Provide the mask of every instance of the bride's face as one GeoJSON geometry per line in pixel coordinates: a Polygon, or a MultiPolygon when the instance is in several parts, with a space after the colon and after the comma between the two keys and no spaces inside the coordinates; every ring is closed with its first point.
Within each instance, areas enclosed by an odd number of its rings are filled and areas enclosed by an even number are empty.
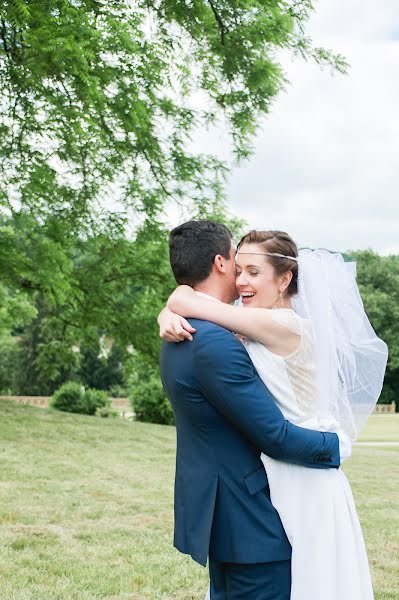
{"type": "Polygon", "coordinates": [[[267,308],[273,308],[279,301],[282,284],[281,278],[276,277],[274,268],[264,254],[264,250],[262,246],[255,244],[244,244],[239,250],[236,256],[236,285],[244,306],[267,308]]]}

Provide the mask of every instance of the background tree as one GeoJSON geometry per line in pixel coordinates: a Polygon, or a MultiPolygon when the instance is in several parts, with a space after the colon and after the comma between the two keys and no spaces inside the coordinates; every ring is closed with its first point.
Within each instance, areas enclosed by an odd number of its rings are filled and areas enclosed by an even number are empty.
{"type": "MultiPolygon", "coordinates": [[[[126,239],[124,230],[113,229],[84,238],[69,235],[56,223],[57,238],[53,230],[51,244],[47,231],[52,228],[49,218],[43,225],[26,218],[10,220],[7,226],[14,231],[13,240],[16,255],[24,255],[24,260],[18,261],[4,273],[5,289],[11,298],[10,291],[22,287],[27,295],[26,322],[9,319],[10,330],[20,338],[19,345],[21,352],[17,390],[24,394],[51,394],[65,379],[80,377],[84,383],[87,376],[88,349],[95,349],[103,335],[116,343],[106,361],[97,356],[103,367],[109,369],[117,348],[126,356],[128,346],[132,346],[148,360],[154,362],[160,345],[155,326],[155,317],[172,289],[173,281],[168,259],[167,229],[152,222],[145,223],[138,229],[134,240],[126,239]],[[82,345],[83,353],[77,352],[82,345]]],[[[121,382],[114,378],[112,385],[121,382]]]]}
{"type": "Polygon", "coordinates": [[[199,0],[195,2],[180,0],[137,0],[130,2],[118,0],[15,0],[1,2],[0,40],[1,132],[0,145],[2,177],[0,192],[1,203],[11,214],[25,209],[39,218],[49,214],[56,215],[72,231],[90,230],[103,223],[110,200],[116,201],[122,218],[142,215],[152,218],[159,215],[167,201],[202,203],[220,197],[226,168],[216,157],[190,153],[187,144],[200,128],[209,126],[219,117],[225,118],[238,157],[246,157],[259,116],[267,113],[273,100],[286,83],[275,52],[282,48],[340,70],[346,67],[342,57],[312,46],[303,29],[313,8],[311,0],[199,0]]]}
{"type": "Polygon", "coordinates": [[[366,311],[377,334],[387,343],[389,350],[389,357],[383,392],[379,401],[386,404],[395,401],[399,412],[399,399],[398,395],[399,385],[399,256],[381,256],[369,250],[365,251],[350,252],[357,262],[357,279],[366,311]]]}
{"type": "MultiPolygon", "coordinates": [[[[169,233],[165,226],[148,220],[138,229],[133,240],[126,239],[123,229],[99,233],[83,239],[65,235],[60,227],[56,228],[60,237],[53,251],[46,233],[50,225],[49,221],[40,225],[27,219],[17,218],[8,222],[7,227],[14,231],[13,239],[16,255],[25,253],[25,261],[16,261],[13,269],[9,269],[6,281],[9,289],[25,287],[32,316],[23,324],[10,324],[14,336],[4,341],[0,355],[0,373],[4,372],[2,390],[25,395],[51,395],[65,380],[77,380],[87,386],[113,391],[116,385],[125,389],[135,386],[137,382],[150,382],[159,379],[158,362],[160,343],[156,318],[175,284],[169,265],[168,239],[169,233]],[[13,375],[5,376],[9,363],[14,365],[13,375]],[[108,354],[101,349],[102,340],[106,341],[108,354]],[[24,272],[23,265],[28,261],[30,273],[24,272]],[[58,278],[51,275],[51,268],[59,271],[58,278]]],[[[228,222],[237,238],[242,225],[240,221],[228,219],[221,206],[209,216],[228,222]]],[[[194,217],[205,216],[197,212],[194,217]]]]}
{"type": "Polygon", "coordinates": [[[18,306],[24,315],[24,341],[33,350],[31,368],[39,368],[55,386],[63,367],[72,374],[77,359],[70,350],[85,330],[95,327],[101,335],[111,335],[122,348],[131,345],[144,356],[153,358],[159,344],[148,332],[148,326],[172,282],[167,262],[166,232],[162,224],[171,202],[185,209],[185,216],[213,214],[214,207],[222,205],[226,166],[215,156],[192,153],[188,147],[198,131],[222,119],[230,132],[237,158],[247,157],[259,117],[268,113],[272,102],[286,81],[278,61],[277,52],[281,48],[342,71],[346,67],[342,57],[312,46],[304,29],[314,5],[308,0],[201,0],[194,2],[179,0],[136,0],[128,3],[120,0],[17,0],[0,2],[0,157],[0,213],[7,229],[0,238],[0,271],[5,282],[4,309],[11,315],[18,306]],[[29,327],[26,321],[38,317],[29,327]]]}

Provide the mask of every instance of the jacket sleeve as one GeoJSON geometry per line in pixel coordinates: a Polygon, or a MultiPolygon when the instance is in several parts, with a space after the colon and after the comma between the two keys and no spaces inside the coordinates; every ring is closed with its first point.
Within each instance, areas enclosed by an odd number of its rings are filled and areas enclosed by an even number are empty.
{"type": "Polygon", "coordinates": [[[194,341],[189,343],[194,344],[196,378],[199,386],[206,399],[252,443],[271,458],[314,468],[338,468],[340,464],[338,436],[334,433],[326,433],[305,429],[294,425],[287,421],[275,403],[273,397],[261,380],[244,347],[229,331],[217,326],[196,332],[194,341]]]}

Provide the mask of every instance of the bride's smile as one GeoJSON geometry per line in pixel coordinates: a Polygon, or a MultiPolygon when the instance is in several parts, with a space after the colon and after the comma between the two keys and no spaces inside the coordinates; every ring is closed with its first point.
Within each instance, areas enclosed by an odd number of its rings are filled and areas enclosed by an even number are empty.
{"type": "Polygon", "coordinates": [[[273,266],[265,254],[265,250],[263,246],[259,244],[243,244],[239,249],[236,256],[236,285],[242,301],[243,305],[259,308],[266,308],[270,309],[277,306],[283,308],[291,308],[289,297],[286,292],[292,278],[292,271],[287,271],[278,276],[273,266]]]}

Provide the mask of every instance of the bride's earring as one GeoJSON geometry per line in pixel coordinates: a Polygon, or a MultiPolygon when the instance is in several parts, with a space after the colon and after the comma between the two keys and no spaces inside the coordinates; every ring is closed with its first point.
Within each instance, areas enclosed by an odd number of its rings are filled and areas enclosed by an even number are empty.
{"type": "Polygon", "coordinates": [[[283,297],[283,293],[281,290],[277,299],[273,307],[273,309],[279,309],[284,308],[283,297]]]}
{"type": "Polygon", "coordinates": [[[284,308],[283,296],[283,292],[281,291],[280,290],[279,300],[279,304],[280,304],[279,308],[284,308]]]}

